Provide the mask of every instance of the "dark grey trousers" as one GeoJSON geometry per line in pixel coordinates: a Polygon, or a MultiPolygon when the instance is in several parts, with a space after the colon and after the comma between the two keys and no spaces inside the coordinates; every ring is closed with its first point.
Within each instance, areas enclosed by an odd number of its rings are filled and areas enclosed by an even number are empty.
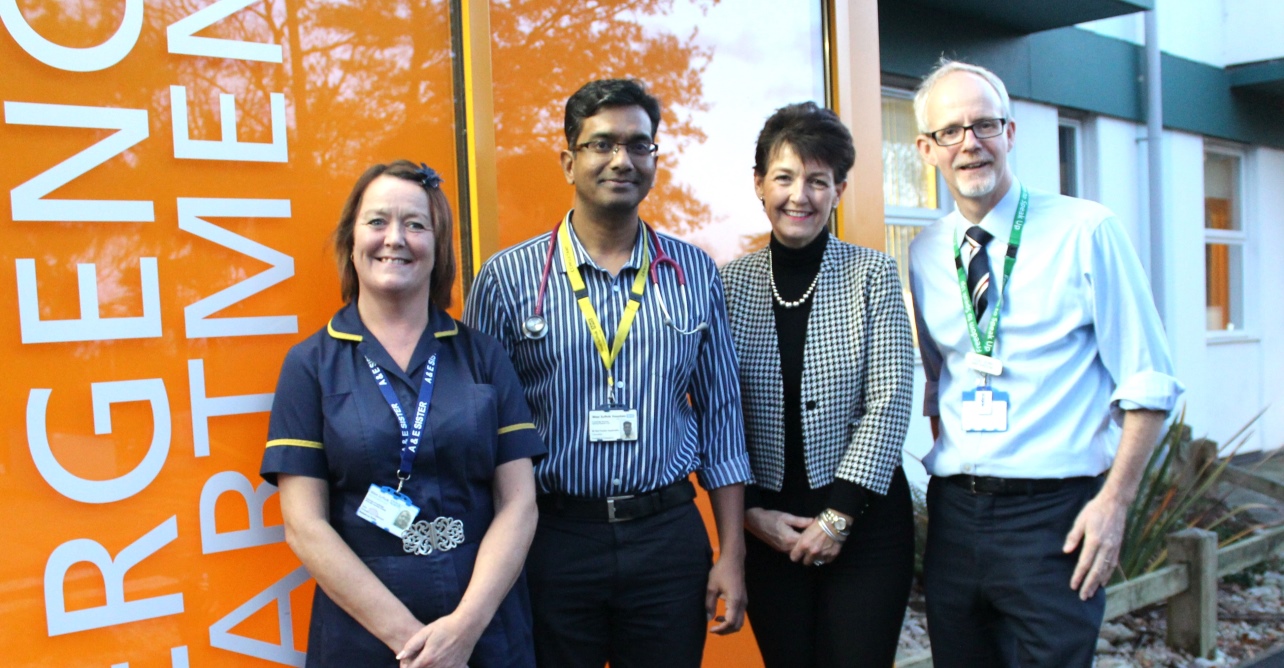
{"type": "Polygon", "coordinates": [[[924,565],[928,628],[936,668],[984,668],[988,666],[1066,668],[1091,666],[1105,605],[1105,590],[1099,590],[1089,601],[1082,601],[1069,585],[1079,553],[1062,554],[1063,543],[1079,511],[1100,490],[1101,478],[1074,481],[1054,492],[1005,496],[977,494],[935,478],[928,489],[929,526],[924,565]]]}

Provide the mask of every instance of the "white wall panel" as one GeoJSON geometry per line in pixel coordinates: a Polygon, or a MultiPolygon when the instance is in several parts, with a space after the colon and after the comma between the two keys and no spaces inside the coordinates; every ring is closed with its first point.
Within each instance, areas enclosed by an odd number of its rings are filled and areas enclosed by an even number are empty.
{"type": "Polygon", "coordinates": [[[1059,151],[1057,138],[1058,114],[1056,107],[1013,99],[1013,114],[1017,124],[1014,147],[1008,158],[1016,176],[1028,187],[1058,193],[1060,188],[1059,171],[1059,151]]]}

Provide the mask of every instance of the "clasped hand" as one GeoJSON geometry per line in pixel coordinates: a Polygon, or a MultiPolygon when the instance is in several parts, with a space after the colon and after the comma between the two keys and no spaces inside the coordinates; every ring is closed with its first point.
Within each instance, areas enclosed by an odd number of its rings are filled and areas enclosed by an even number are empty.
{"type": "Polygon", "coordinates": [[[453,614],[440,618],[422,628],[411,637],[397,655],[400,668],[465,668],[481,632],[453,614]]]}
{"type": "Polygon", "coordinates": [[[826,563],[832,562],[840,553],[841,545],[825,534],[816,518],[798,516],[783,512],[752,507],[745,512],[746,527],[756,537],[780,552],[789,554],[791,561],[809,566],[818,561],[826,563]]]}

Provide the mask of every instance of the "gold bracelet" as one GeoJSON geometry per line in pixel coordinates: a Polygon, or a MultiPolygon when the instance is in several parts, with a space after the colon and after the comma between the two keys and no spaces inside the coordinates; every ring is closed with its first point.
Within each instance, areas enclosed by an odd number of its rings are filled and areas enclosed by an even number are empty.
{"type": "Polygon", "coordinates": [[[825,534],[835,542],[841,544],[846,541],[846,536],[836,533],[835,531],[823,517],[818,517],[817,520],[825,534]]]}

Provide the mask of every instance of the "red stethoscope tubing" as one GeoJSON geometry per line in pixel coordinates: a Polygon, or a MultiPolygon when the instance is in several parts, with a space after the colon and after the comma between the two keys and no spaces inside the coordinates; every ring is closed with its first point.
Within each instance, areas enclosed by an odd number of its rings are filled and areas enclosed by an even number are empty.
{"type": "MultiPolygon", "coordinates": [[[[663,250],[657,233],[650,226],[643,222],[642,224],[650,237],[655,250],[655,257],[652,261],[649,270],[649,278],[652,284],[658,286],[658,277],[657,270],[660,265],[667,264],[673,268],[680,286],[685,287],[685,276],[683,270],[674,259],[663,250]]],[[[542,308],[557,242],[557,234],[562,224],[560,220],[555,225],[550,234],[550,242],[541,274],[540,285],[534,311],[534,317],[542,319],[542,308]]]]}

